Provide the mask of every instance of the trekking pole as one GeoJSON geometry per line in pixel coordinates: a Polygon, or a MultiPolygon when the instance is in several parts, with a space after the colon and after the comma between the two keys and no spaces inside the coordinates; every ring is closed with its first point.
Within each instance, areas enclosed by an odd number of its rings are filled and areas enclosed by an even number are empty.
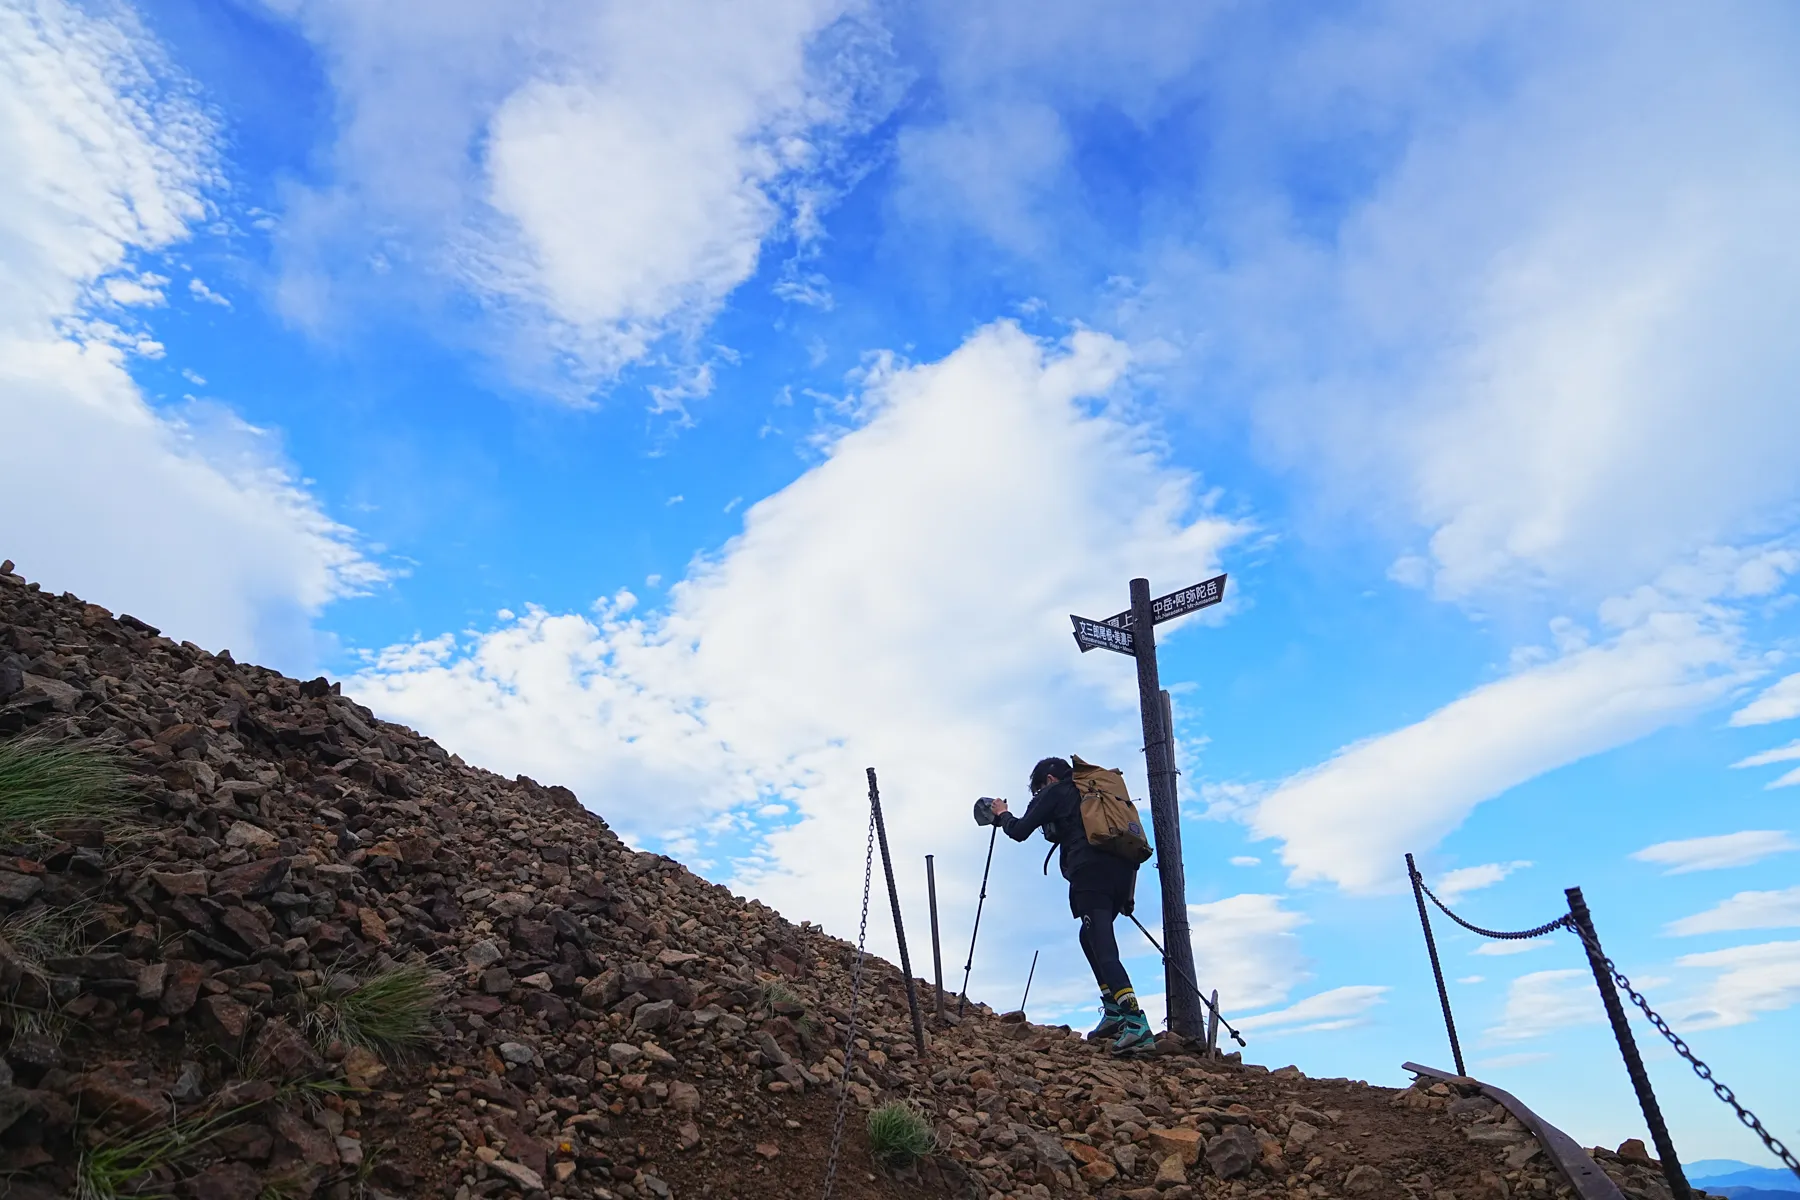
{"type": "Polygon", "coordinates": [[[978,901],[977,911],[971,936],[968,959],[965,964],[965,976],[960,995],[957,1012],[959,1019],[963,1014],[967,997],[967,990],[972,969],[973,955],[987,889],[987,885],[998,826],[991,826],[990,841],[978,901]]]}
{"type": "Polygon", "coordinates": [[[1129,913],[1125,915],[1136,925],[1163,959],[1166,965],[1175,971],[1180,979],[1190,987],[1196,996],[1211,1009],[1213,1015],[1227,1031],[1240,1047],[1248,1046],[1242,1035],[1225,1020],[1219,1012],[1215,1002],[1209,1001],[1197,984],[1187,973],[1171,962],[1163,948],[1135,916],[1129,913]]]}
{"type": "Polygon", "coordinates": [[[1019,1010],[1022,1015],[1025,1011],[1030,988],[1035,975],[1035,968],[1040,952],[1035,949],[1026,985],[1023,993],[1019,1010]]]}

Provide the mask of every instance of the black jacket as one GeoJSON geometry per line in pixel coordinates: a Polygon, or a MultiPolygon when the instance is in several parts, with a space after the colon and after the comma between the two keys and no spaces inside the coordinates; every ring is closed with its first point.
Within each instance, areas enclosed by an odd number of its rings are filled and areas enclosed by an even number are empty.
{"type": "Polygon", "coordinates": [[[1015,841],[1025,841],[1033,831],[1041,829],[1046,840],[1059,846],[1060,853],[1059,866],[1064,880],[1074,880],[1076,873],[1112,857],[1088,843],[1080,812],[1080,795],[1071,780],[1061,780],[1051,784],[1035,795],[1022,816],[1006,813],[997,818],[1000,828],[1015,841]]]}

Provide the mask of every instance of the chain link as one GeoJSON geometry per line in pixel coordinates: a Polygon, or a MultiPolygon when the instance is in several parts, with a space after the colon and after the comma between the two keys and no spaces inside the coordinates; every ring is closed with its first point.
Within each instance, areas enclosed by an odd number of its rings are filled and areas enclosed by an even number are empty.
{"type": "Polygon", "coordinates": [[[1578,936],[1591,956],[1602,964],[1615,983],[1643,1013],[1648,1020],[1669,1043],[1678,1055],[1688,1063],[1699,1078],[1708,1084],[1719,1099],[1731,1107],[1742,1124],[1758,1135],[1768,1150],[1800,1178],[1800,1160],[1777,1138],[1767,1130],[1755,1115],[1738,1102],[1732,1089],[1714,1077],[1711,1068],[1694,1054],[1685,1042],[1649,1004],[1598,945],[1571,921],[1567,927],[1578,936]]]}
{"type": "Polygon", "coordinates": [[[875,811],[871,804],[865,856],[865,872],[856,960],[854,964],[844,1052],[844,1065],[839,1084],[839,1095],[821,1200],[831,1200],[850,1095],[849,1084],[854,1061],[859,997],[866,951],[866,936],[872,878],[872,866],[876,829],[875,811]]]}
{"type": "Polygon", "coordinates": [[[1571,927],[1573,918],[1566,913],[1557,919],[1532,929],[1512,932],[1487,930],[1469,922],[1448,908],[1431,890],[1424,882],[1422,877],[1415,872],[1414,880],[1433,904],[1455,923],[1471,931],[1486,937],[1501,940],[1522,940],[1538,937],[1560,928],[1571,927]]]}

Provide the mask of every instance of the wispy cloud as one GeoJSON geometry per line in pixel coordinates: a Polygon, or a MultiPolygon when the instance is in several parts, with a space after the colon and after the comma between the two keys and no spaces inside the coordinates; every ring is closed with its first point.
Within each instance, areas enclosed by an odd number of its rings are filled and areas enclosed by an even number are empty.
{"type": "Polygon", "coordinates": [[[1485,1032],[1490,1039],[1501,1042],[1530,1040],[1560,1029],[1599,1022],[1604,1019],[1604,1012],[1590,970],[1569,968],[1535,972],[1516,978],[1510,986],[1501,1020],[1485,1032]]]}
{"type": "Polygon", "coordinates": [[[1761,1013],[1784,1010],[1800,1002],[1800,941],[1778,941],[1684,956],[1676,961],[1680,967],[1718,970],[1719,974],[1700,994],[1686,1003],[1683,1019],[1693,1022],[1693,1028],[1714,1028],[1750,1023],[1761,1013]]]}
{"type": "Polygon", "coordinates": [[[1733,726],[1751,726],[1778,722],[1800,717],[1800,672],[1785,677],[1765,690],[1752,702],[1733,713],[1730,722],[1733,726]]]}
{"type": "Polygon", "coordinates": [[[1446,873],[1436,885],[1434,891],[1447,902],[1471,892],[1489,887],[1502,881],[1514,872],[1531,867],[1532,863],[1528,861],[1515,861],[1507,863],[1492,863],[1456,869],[1446,873]]]}
{"type": "Polygon", "coordinates": [[[1664,842],[1647,847],[1632,854],[1633,859],[1666,867],[1664,874],[1673,875],[1703,870],[1724,869],[1752,864],[1772,855],[1800,849],[1800,845],[1785,831],[1753,830],[1735,833],[1664,842]]]}
{"type": "Polygon", "coordinates": [[[1388,987],[1373,985],[1349,985],[1328,990],[1302,1000],[1284,1009],[1244,1017],[1233,1023],[1247,1031],[1258,1031],[1266,1037],[1297,1033],[1335,1031],[1367,1024],[1369,1012],[1382,1002],[1388,987]]]}
{"type": "Polygon", "coordinates": [[[1800,926],[1800,885],[1782,890],[1741,892],[1700,913],[1674,921],[1665,926],[1665,934],[1673,936],[1687,936],[1730,931],[1800,926]]]}
{"type": "Polygon", "coordinates": [[[1551,944],[1552,938],[1535,938],[1514,940],[1495,940],[1483,941],[1471,952],[1476,955],[1492,957],[1511,956],[1527,952],[1551,944]]]}

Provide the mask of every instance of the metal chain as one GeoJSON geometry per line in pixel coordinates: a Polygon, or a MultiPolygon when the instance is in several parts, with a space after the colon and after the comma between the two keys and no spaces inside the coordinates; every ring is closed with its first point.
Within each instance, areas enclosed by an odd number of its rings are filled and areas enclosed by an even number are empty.
{"type": "Polygon", "coordinates": [[[852,985],[845,1040],[843,1069],[839,1083],[839,1096],[821,1200],[831,1200],[850,1094],[849,1085],[854,1060],[858,1005],[866,950],[866,935],[872,880],[872,866],[876,827],[875,811],[871,805],[865,856],[865,870],[857,953],[852,974],[852,985]]]}
{"type": "Polygon", "coordinates": [[[1710,1067],[1694,1055],[1684,1040],[1674,1033],[1665,1020],[1651,1008],[1644,997],[1593,940],[1571,921],[1566,926],[1580,938],[1590,955],[1602,963],[1614,982],[1643,1013],[1649,1021],[1666,1039],[1678,1055],[1688,1063],[1700,1079],[1708,1083],[1716,1096],[1733,1110],[1742,1124],[1758,1135],[1768,1150],[1800,1178],[1800,1160],[1777,1138],[1767,1130],[1755,1115],[1738,1102],[1732,1089],[1715,1078],[1710,1067]]]}
{"type": "Polygon", "coordinates": [[[1560,928],[1572,927],[1572,917],[1567,913],[1553,921],[1532,929],[1512,932],[1487,930],[1469,922],[1448,908],[1431,890],[1424,882],[1422,876],[1415,873],[1414,878],[1425,895],[1448,917],[1457,924],[1471,931],[1486,937],[1501,940],[1522,940],[1538,937],[1560,928]]]}

